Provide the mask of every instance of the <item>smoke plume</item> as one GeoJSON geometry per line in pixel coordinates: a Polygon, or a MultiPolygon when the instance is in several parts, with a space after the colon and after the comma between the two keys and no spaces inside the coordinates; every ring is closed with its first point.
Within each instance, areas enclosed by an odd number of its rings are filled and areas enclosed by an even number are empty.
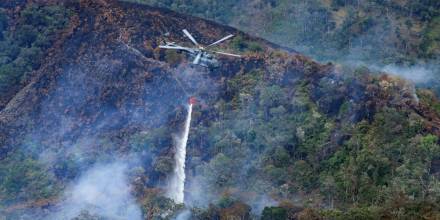
{"type": "Polygon", "coordinates": [[[421,65],[417,65],[406,67],[395,65],[388,65],[383,68],[383,71],[391,74],[400,76],[401,77],[411,81],[417,84],[423,84],[427,83],[431,81],[435,78],[435,73],[433,69],[428,65],[429,66],[421,65]]]}
{"type": "Polygon", "coordinates": [[[140,207],[137,205],[135,200],[130,193],[130,187],[127,175],[127,165],[122,162],[116,162],[108,164],[102,164],[96,165],[82,175],[76,183],[66,190],[65,199],[56,214],[49,217],[50,220],[63,219],[71,219],[83,215],[95,216],[107,219],[125,219],[140,220],[142,215],[140,207]]]}

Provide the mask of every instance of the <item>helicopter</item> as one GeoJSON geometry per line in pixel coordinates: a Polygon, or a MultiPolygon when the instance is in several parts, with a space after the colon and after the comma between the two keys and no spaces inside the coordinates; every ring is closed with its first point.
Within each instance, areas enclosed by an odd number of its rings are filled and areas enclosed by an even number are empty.
{"type": "Polygon", "coordinates": [[[195,46],[196,47],[184,47],[179,45],[174,42],[166,42],[165,45],[159,45],[159,48],[166,49],[171,49],[176,50],[183,51],[189,54],[193,59],[192,64],[207,67],[219,67],[219,62],[216,58],[214,54],[218,54],[240,58],[241,58],[241,55],[212,50],[210,48],[223,42],[235,36],[231,34],[226,36],[221,39],[206,46],[199,44],[191,34],[190,34],[188,30],[184,29],[182,30],[186,37],[188,37],[195,46]]]}

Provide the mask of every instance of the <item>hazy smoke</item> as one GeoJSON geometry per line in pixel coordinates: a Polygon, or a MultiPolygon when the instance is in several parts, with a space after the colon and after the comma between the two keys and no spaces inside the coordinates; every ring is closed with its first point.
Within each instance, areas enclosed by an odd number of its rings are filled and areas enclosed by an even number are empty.
{"type": "Polygon", "coordinates": [[[55,214],[49,217],[50,220],[71,219],[86,213],[92,216],[98,216],[107,219],[125,219],[140,220],[142,217],[141,210],[130,193],[130,187],[127,176],[127,165],[121,162],[115,162],[110,164],[100,164],[93,167],[81,176],[78,182],[66,190],[65,196],[65,200],[61,205],[60,210],[55,214]]]}
{"type": "Polygon", "coordinates": [[[257,215],[261,214],[264,208],[266,207],[277,206],[279,203],[270,197],[266,195],[262,195],[258,197],[260,198],[255,199],[254,201],[250,202],[250,205],[252,209],[252,212],[257,215]]]}
{"type": "Polygon", "coordinates": [[[215,193],[208,190],[208,183],[202,174],[197,175],[189,178],[186,185],[186,193],[185,204],[186,206],[195,207],[201,207],[205,208],[208,207],[209,203],[211,203],[217,199],[218,199],[218,197],[215,193]]]}
{"type": "Polygon", "coordinates": [[[394,65],[388,65],[381,69],[385,72],[402,77],[415,83],[418,84],[422,83],[423,84],[427,83],[434,79],[435,74],[434,70],[429,67],[430,66],[417,65],[406,67],[394,65]]]}
{"type": "Polygon", "coordinates": [[[190,210],[185,210],[183,211],[177,215],[178,216],[174,219],[177,220],[189,220],[191,216],[191,214],[190,210]]]}
{"type": "Polygon", "coordinates": [[[384,65],[377,63],[373,63],[365,62],[357,60],[345,60],[340,63],[346,66],[353,68],[364,66],[371,70],[386,73],[392,75],[398,76],[406,80],[410,81],[418,86],[437,86],[439,81],[440,72],[439,69],[440,65],[440,60],[434,60],[430,62],[419,62],[415,64],[411,65],[402,65],[394,64],[384,65]]]}
{"type": "Polygon", "coordinates": [[[169,184],[169,188],[167,192],[167,196],[172,199],[177,203],[184,203],[184,196],[185,174],[186,147],[190,128],[192,109],[192,103],[188,107],[188,111],[184,127],[183,133],[179,136],[175,137],[176,152],[174,157],[175,161],[175,165],[173,175],[169,184]]]}

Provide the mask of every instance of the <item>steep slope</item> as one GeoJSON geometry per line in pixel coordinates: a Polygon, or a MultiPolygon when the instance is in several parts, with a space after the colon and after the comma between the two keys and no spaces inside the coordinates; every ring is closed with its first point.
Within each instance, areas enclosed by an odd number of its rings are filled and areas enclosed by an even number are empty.
{"type": "Polygon", "coordinates": [[[29,4],[46,5],[59,4],[71,11],[70,21],[48,51],[44,60],[23,88],[11,99],[0,113],[0,208],[0,214],[12,218],[42,218],[50,213],[64,212],[70,218],[94,219],[105,212],[106,205],[87,200],[81,210],[65,204],[71,200],[68,192],[75,192],[91,174],[96,174],[97,164],[124,163],[123,169],[115,169],[115,182],[128,183],[127,189],[141,208],[143,218],[172,218],[184,207],[164,197],[164,189],[173,167],[173,136],[183,124],[187,99],[194,95],[200,102],[193,108],[193,120],[188,143],[186,205],[193,208],[193,218],[202,219],[252,218],[263,211],[263,217],[295,218],[310,215],[344,216],[352,213],[376,216],[395,217],[399,215],[438,216],[439,172],[440,103],[430,91],[417,91],[406,81],[382,74],[378,75],[363,69],[347,69],[331,64],[322,65],[292,51],[247,35],[235,29],[163,9],[115,1],[82,1],[77,2],[37,1],[29,4]],[[243,54],[243,59],[219,57],[222,65],[215,69],[192,67],[184,54],[160,50],[157,46],[165,38],[171,41],[189,43],[181,33],[182,28],[188,28],[200,42],[207,44],[230,33],[238,35],[229,46],[223,45],[224,49],[243,54]],[[116,180],[120,173],[126,174],[121,181],[116,180]],[[104,211],[97,211],[95,207],[104,207],[104,211]]]}
{"type": "Polygon", "coordinates": [[[19,90],[25,86],[32,77],[32,71],[36,70],[41,66],[44,56],[55,42],[57,38],[62,38],[59,32],[66,28],[71,13],[67,8],[54,5],[43,5],[40,7],[33,4],[25,4],[25,1],[5,1],[0,4],[0,46],[1,50],[0,57],[0,109],[3,109],[10,100],[19,90]]]}
{"type": "Polygon", "coordinates": [[[184,1],[130,0],[125,1],[136,2],[168,8],[187,14],[209,19],[234,26],[286,46],[297,48],[302,52],[321,59],[342,60],[350,58],[368,63],[390,63],[414,61],[418,58],[434,58],[439,55],[434,31],[440,12],[440,4],[436,1],[410,1],[406,0],[394,1],[345,1],[335,0],[285,1],[281,0],[265,1],[215,1],[192,0],[184,1]]]}
{"type": "Polygon", "coordinates": [[[262,37],[278,44],[293,48],[318,60],[339,62],[349,65],[357,65],[362,64],[372,68],[385,69],[413,80],[420,86],[434,88],[439,92],[439,56],[440,2],[433,0],[416,1],[404,0],[374,1],[311,0],[307,1],[297,0],[273,0],[269,1],[253,0],[238,1],[234,0],[189,0],[185,1],[177,0],[164,1],[160,0],[125,0],[132,2],[137,2],[156,6],[169,8],[176,11],[208,19],[236,27],[254,35],[262,37]]]}

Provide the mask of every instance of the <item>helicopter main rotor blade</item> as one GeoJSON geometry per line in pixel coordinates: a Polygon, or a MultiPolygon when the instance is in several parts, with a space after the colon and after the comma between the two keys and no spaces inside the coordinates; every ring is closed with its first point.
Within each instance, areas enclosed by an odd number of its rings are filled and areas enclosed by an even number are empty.
{"type": "Polygon", "coordinates": [[[160,45],[159,48],[166,49],[181,50],[186,51],[192,53],[194,52],[194,49],[193,48],[189,48],[180,46],[172,46],[160,45]]]}
{"type": "Polygon", "coordinates": [[[237,57],[240,58],[243,56],[235,54],[229,53],[228,53],[217,51],[209,51],[211,52],[224,55],[237,57]]]}
{"type": "Polygon", "coordinates": [[[196,45],[199,46],[198,42],[197,42],[191,34],[185,29],[183,29],[184,34],[196,45]]]}
{"type": "Polygon", "coordinates": [[[229,35],[211,44],[206,47],[210,47],[218,44],[224,41],[229,39],[230,38],[234,36],[235,35],[230,34],[232,35],[229,35]]]}
{"type": "Polygon", "coordinates": [[[193,64],[199,64],[200,58],[201,60],[202,52],[199,52],[195,58],[193,62],[193,64]]]}
{"type": "Polygon", "coordinates": [[[178,46],[171,46],[163,45],[159,45],[159,48],[168,49],[184,50],[189,50],[190,48],[178,46]]]}

